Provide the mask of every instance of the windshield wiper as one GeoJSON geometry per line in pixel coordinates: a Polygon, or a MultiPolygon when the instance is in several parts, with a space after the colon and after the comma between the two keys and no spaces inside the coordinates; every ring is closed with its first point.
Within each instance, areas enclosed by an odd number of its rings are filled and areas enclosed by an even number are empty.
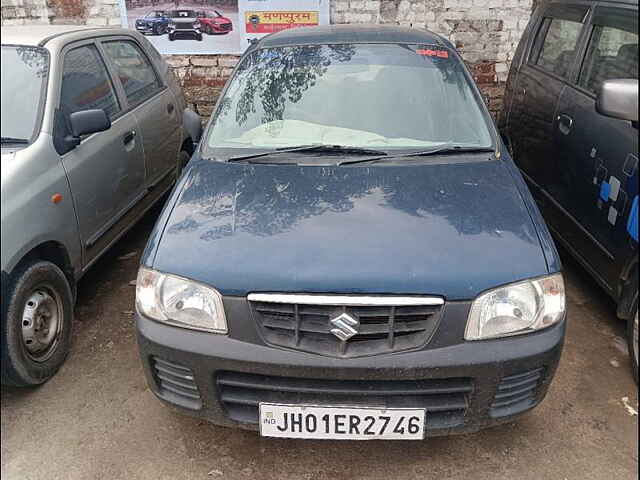
{"type": "Polygon", "coordinates": [[[0,142],[2,144],[27,144],[30,142],[26,139],[10,137],[1,137],[0,142]]]}
{"type": "Polygon", "coordinates": [[[439,154],[460,153],[473,153],[492,152],[495,150],[490,147],[478,147],[459,145],[447,144],[428,150],[411,152],[361,159],[345,160],[338,163],[338,166],[379,161],[382,160],[386,160],[410,157],[421,157],[439,154]]]}
{"type": "MultiPolygon", "coordinates": [[[[315,144],[284,148],[263,152],[247,155],[232,157],[227,160],[227,163],[230,163],[244,161],[291,152],[307,152],[330,153],[337,153],[361,155],[368,155],[387,156],[385,151],[368,149],[358,147],[335,145],[315,144]]],[[[263,164],[268,162],[259,162],[263,164]]]]}

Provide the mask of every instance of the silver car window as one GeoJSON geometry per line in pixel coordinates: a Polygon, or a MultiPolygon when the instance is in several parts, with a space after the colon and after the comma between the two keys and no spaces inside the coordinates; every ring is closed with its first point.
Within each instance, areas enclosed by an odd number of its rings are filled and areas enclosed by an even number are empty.
{"type": "Polygon", "coordinates": [[[39,126],[49,67],[49,55],[44,49],[25,46],[7,46],[3,45],[1,51],[1,116],[1,134],[3,138],[30,141],[36,134],[36,130],[39,126]]]}
{"type": "Polygon", "coordinates": [[[70,50],[65,56],[64,63],[60,107],[66,115],[74,112],[91,109],[103,109],[111,119],[121,110],[112,84],[109,78],[105,67],[96,48],[90,44],[70,50]]]}
{"type": "Polygon", "coordinates": [[[117,74],[122,84],[128,101],[130,105],[135,105],[140,103],[152,96],[162,87],[149,61],[137,45],[130,41],[120,40],[115,41],[110,41],[103,44],[107,55],[117,70],[117,74]]]}

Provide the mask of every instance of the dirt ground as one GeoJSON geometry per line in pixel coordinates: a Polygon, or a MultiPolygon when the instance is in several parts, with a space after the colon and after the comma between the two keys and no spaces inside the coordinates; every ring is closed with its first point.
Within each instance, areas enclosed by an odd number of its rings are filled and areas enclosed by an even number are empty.
{"type": "Polygon", "coordinates": [[[134,287],[128,284],[135,278],[138,260],[158,211],[152,212],[88,273],[79,285],[73,353],[56,378],[36,390],[1,389],[1,473],[3,479],[215,479],[371,479],[497,479],[610,480],[638,478],[638,442],[637,389],[630,375],[624,336],[624,325],[615,318],[613,305],[578,266],[564,255],[569,291],[569,333],[558,372],[544,404],[516,422],[471,435],[429,439],[423,442],[338,442],[261,439],[256,433],[218,427],[174,413],[162,405],[147,388],[137,355],[133,319],[134,287]]]}

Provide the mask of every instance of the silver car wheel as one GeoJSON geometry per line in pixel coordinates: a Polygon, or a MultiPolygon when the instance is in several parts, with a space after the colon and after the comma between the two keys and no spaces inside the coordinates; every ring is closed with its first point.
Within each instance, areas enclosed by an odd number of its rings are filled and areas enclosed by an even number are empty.
{"type": "Polygon", "coordinates": [[[47,360],[55,350],[62,326],[61,316],[62,312],[62,303],[60,297],[52,289],[38,286],[28,298],[23,309],[22,320],[22,337],[26,353],[31,359],[37,362],[42,362],[47,360]]]}

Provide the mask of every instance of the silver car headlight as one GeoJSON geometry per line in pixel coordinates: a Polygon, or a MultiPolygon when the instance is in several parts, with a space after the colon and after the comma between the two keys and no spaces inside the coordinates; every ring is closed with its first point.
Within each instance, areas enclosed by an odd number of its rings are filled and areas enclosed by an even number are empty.
{"type": "Polygon", "coordinates": [[[495,289],[481,294],[472,304],[465,332],[465,340],[478,340],[523,334],[546,328],[561,321],[564,317],[565,311],[565,289],[562,274],[554,274],[546,277],[520,282],[495,289]]]}
{"type": "Polygon", "coordinates": [[[141,267],[138,273],[136,285],[136,305],[139,312],[145,316],[164,323],[184,328],[215,333],[227,333],[227,324],[221,295],[215,289],[187,279],[141,267]]]}

